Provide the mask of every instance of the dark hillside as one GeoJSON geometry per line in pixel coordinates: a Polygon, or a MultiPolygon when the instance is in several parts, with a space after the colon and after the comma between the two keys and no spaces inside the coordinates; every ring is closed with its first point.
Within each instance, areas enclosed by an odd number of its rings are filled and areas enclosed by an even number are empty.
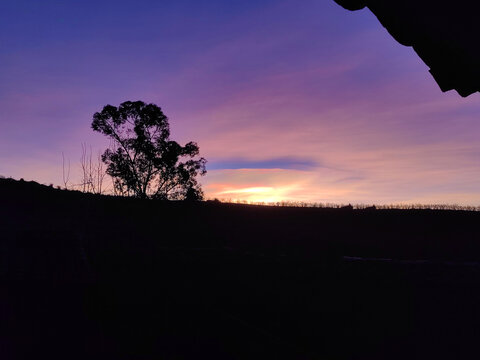
{"type": "Polygon", "coordinates": [[[0,290],[0,346],[2,359],[48,358],[53,359],[247,359],[258,358],[312,359],[327,358],[344,359],[457,357],[475,350],[479,319],[480,245],[479,212],[416,210],[360,210],[268,207],[201,202],[163,202],[99,196],[55,189],[31,182],[0,180],[0,217],[2,231],[0,245],[0,274],[3,284],[0,290]]]}

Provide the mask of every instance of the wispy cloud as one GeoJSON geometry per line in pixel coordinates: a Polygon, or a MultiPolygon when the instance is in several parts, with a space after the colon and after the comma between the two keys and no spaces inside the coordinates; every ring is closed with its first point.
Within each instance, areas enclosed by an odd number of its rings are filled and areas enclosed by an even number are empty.
{"type": "Polygon", "coordinates": [[[277,158],[261,160],[234,159],[213,160],[208,163],[207,169],[212,170],[239,169],[281,169],[304,170],[311,170],[318,166],[317,162],[312,160],[284,157],[286,158],[277,158]]]}

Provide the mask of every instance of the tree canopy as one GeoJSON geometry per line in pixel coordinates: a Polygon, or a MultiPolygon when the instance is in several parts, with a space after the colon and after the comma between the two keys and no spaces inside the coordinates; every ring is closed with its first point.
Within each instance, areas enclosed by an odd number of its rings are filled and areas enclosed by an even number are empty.
{"type": "Polygon", "coordinates": [[[99,112],[93,114],[92,129],[105,135],[112,140],[112,146],[103,153],[102,160],[107,166],[106,172],[113,178],[115,191],[124,195],[128,194],[140,198],[151,198],[169,200],[199,200],[203,198],[203,192],[197,180],[198,175],[202,176],[206,174],[206,160],[202,157],[198,158],[199,148],[195,142],[189,142],[183,147],[176,142],[171,140],[168,118],[156,104],[147,104],[141,101],[128,101],[121,103],[119,107],[107,105],[99,112]]]}

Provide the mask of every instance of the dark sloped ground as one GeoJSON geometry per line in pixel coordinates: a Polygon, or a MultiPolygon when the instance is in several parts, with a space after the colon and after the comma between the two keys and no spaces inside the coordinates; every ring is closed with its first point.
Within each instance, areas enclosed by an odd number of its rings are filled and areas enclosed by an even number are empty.
{"type": "Polygon", "coordinates": [[[0,217],[2,232],[0,246],[0,350],[2,359],[48,358],[53,359],[283,359],[462,358],[477,351],[479,308],[479,213],[457,211],[374,211],[260,207],[212,203],[159,202],[96,196],[57,190],[32,183],[0,180],[0,217]],[[344,255],[395,259],[363,261],[343,257],[344,255]],[[425,258],[428,262],[410,262],[425,258]]]}
{"type": "Polygon", "coordinates": [[[480,7],[477,0],[399,0],[395,1],[373,0],[334,0],[348,10],[357,10],[367,7],[374,13],[382,24],[397,41],[406,46],[411,46],[430,69],[432,75],[440,87],[442,91],[455,90],[464,97],[480,90],[480,48],[477,43],[480,36],[480,28],[478,24],[478,11],[480,7]]]}

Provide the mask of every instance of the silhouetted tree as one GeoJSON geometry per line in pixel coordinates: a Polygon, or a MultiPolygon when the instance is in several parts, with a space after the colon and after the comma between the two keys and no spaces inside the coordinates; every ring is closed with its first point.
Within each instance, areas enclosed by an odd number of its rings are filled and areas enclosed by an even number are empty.
{"type": "Polygon", "coordinates": [[[189,142],[183,147],[176,142],[169,139],[170,133],[168,119],[156,104],[146,104],[141,101],[129,101],[121,103],[118,108],[107,104],[102,111],[93,114],[92,129],[112,138],[114,146],[103,153],[102,159],[107,166],[107,172],[114,180],[114,186],[119,193],[128,194],[141,198],[173,199],[178,200],[186,199],[199,200],[203,198],[203,193],[196,179],[197,175],[206,175],[205,158],[195,159],[199,153],[199,146],[194,142],[189,142]]]}

